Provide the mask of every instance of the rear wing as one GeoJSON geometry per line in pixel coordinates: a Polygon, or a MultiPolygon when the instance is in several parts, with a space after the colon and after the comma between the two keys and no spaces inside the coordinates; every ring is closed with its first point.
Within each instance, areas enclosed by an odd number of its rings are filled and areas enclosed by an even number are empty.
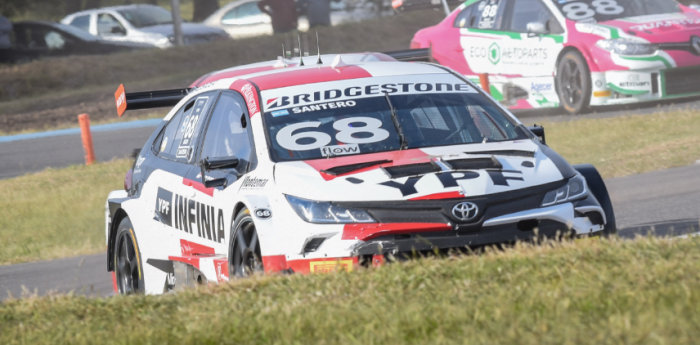
{"type": "Polygon", "coordinates": [[[382,53],[387,55],[399,61],[412,61],[429,62],[433,62],[432,55],[432,48],[424,48],[420,49],[413,49],[396,51],[386,52],[382,53]]]}
{"type": "Polygon", "coordinates": [[[166,107],[170,107],[175,105],[188,94],[191,88],[165,90],[131,93],[126,93],[123,84],[121,84],[115,93],[115,98],[118,115],[121,117],[126,110],[133,110],[166,107]]]}

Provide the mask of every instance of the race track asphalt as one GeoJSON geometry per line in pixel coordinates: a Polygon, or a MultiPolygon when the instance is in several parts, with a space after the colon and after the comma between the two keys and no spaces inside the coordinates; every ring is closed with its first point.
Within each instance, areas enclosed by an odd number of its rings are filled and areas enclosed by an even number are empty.
{"type": "MultiPolygon", "coordinates": [[[[649,233],[657,235],[680,235],[700,231],[700,163],[695,165],[606,180],[615,209],[620,236],[628,238],[649,233]]],[[[64,293],[72,291],[77,294],[92,296],[108,296],[113,293],[111,275],[106,272],[106,254],[99,254],[39,262],[0,266],[0,301],[11,295],[17,297],[35,292],[42,295],[52,292],[64,293]]],[[[80,135],[62,135],[26,140],[0,142],[0,180],[42,170],[48,167],[57,168],[84,163],[84,155],[80,135]]],[[[115,158],[128,157],[133,150],[142,146],[152,132],[154,127],[142,127],[93,133],[96,157],[100,162],[115,158]]],[[[696,99],[684,102],[629,108],[621,107],[609,108],[605,111],[576,116],[575,118],[598,118],[635,114],[650,114],[655,112],[688,109],[700,109],[700,102],[696,99]]],[[[568,121],[575,119],[551,110],[546,112],[540,111],[516,112],[525,125],[544,120],[553,121],[568,121]]]]}
{"type": "MultiPolygon", "coordinates": [[[[700,231],[700,163],[695,165],[606,180],[606,184],[613,200],[620,237],[631,238],[637,235],[653,234],[663,236],[676,236],[700,231]]],[[[24,293],[36,293],[43,295],[53,291],[62,293],[73,291],[77,294],[92,296],[108,296],[113,294],[111,275],[106,270],[106,253],[40,262],[0,266],[0,299],[7,299],[10,294],[15,297],[20,297],[24,293]]]]}

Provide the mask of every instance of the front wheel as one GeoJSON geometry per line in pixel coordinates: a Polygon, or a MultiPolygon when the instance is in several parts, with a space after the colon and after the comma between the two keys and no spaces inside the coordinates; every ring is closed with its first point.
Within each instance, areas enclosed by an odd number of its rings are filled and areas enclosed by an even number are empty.
{"type": "Polygon", "coordinates": [[[134,294],[145,294],[143,271],[141,265],[140,254],[138,250],[136,239],[130,219],[126,217],[119,224],[116,236],[114,255],[114,261],[116,265],[115,269],[117,285],[119,293],[123,295],[134,294]]]}
{"type": "Polygon", "coordinates": [[[264,271],[262,261],[261,251],[257,233],[253,219],[248,209],[246,207],[238,213],[235,219],[230,233],[230,237],[228,254],[229,278],[235,277],[240,278],[262,273],[264,271]]]}
{"type": "Polygon", "coordinates": [[[556,78],[557,92],[561,103],[564,109],[570,114],[576,114],[587,110],[590,105],[590,101],[592,89],[590,72],[584,57],[577,51],[568,51],[561,59],[558,65],[556,78]]]}

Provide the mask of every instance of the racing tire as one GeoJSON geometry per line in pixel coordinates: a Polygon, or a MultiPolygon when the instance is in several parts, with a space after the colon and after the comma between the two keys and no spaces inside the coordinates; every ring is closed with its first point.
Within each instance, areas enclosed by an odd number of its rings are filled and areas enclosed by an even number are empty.
{"type": "Polygon", "coordinates": [[[562,106],[568,114],[577,114],[585,111],[589,108],[592,90],[592,84],[590,71],[584,58],[580,52],[572,50],[563,55],[558,64],[557,69],[556,82],[557,92],[562,106]]]}
{"type": "Polygon", "coordinates": [[[607,189],[603,180],[596,168],[590,164],[583,164],[579,165],[575,165],[574,169],[578,171],[586,180],[589,190],[596,198],[605,213],[606,223],[603,230],[599,234],[604,237],[609,237],[617,234],[616,221],[613,206],[608,193],[607,189]]]}
{"type": "Polygon", "coordinates": [[[116,280],[118,292],[122,295],[139,294],[144,294],[145,290],[143,269],[141,265],[141,258],[132,224],[129,218],[125,217],[119,224],[115,239],[114,259],[116,280]]]}
{"type": "Polygon", "coordinates": [[[254,222],[250,212],[247,208],[243,208],[236,217],[231,228],[228,255],[229,278],[242,278],[251,276],[255,274],[261,274],[264,272],[260,244],[254,222]]]}

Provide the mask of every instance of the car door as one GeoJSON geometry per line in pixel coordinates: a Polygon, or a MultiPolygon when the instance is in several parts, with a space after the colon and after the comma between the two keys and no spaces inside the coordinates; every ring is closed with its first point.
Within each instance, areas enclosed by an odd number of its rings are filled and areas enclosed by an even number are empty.
{"type": "Polygon", "coordinates": [[[183,105],[164,128],[154,142],[153,151],[158,157],[151,163],[148,179],[144,185],[142,195],[148,193],[143,208],[151,210],[152,225],[161,236],[152,239],[152,243],[161,243],[163,248],[162,257],[170,255],[179,255],[181,240],[196,242],[200,241],[202,237],[199,230],[198,205],[202,200],[195,191],[200,187],[187,177],[190,170],[195,169],[195,154],[198,140],[208,113],[216,99],[219,91],[213,91],[198,95],[183,105]]]}
{"type": "MultiPolygon", "coordinates": [[[[205,245],[213,245],[216,253],[227,254],[226,237],[228,236],[234,208],[236,202],[235,198],[231,198],[231,191],[235,191],[235,183],[254,167],[252,132],[249,119],[249,115],[243,97],[235,91],[223,91],[219,97],[208,121],[198,155],[198,162],[203,159],[230,158],[236,158],[240,161],[236,168],[213,170],[205,172],[204,176],[208,181],[225,178],[226,182],[223,186],[207,188],[197,188],[195,192],[200,203],[200,222],[200,226],[205,245]],[[222,193],[226,188],[230,188],[226,193],[222,193]]],[[[197,185],[203,185],[200,166],[189,171],[188,180],[197,185]]]]}
{"type": "Polygon", "coordinates": [[[272,29],[270,17],[260,11],[257,5],[258,1],[244,2],[228,11],[222,18],[221,24],[227,32],[233,37],[247,37],[273,33],[272,29]]]}

